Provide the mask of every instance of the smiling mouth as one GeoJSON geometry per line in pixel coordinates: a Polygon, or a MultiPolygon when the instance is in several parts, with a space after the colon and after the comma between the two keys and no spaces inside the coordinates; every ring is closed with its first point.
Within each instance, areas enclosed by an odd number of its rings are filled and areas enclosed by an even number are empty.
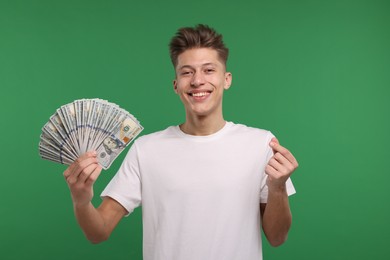
{"type": "Polygon", "coordinates": [[[212,92],[206,91],[204,92],[191,93],[187,93],[191,96],[194,97],[203,97],[208,95],[212,92]]]}

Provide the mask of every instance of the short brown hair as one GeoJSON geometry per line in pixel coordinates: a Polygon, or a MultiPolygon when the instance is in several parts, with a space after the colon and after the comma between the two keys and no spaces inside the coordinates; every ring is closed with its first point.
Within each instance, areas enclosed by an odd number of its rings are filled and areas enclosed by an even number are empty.
{"type": "Polygon", "coordinates": [[[170,57],[174,67],[176,67],[179,55],[185,51],[190,49],[197,48],[210,48],[216,50],[220,59],[226,67],[229,51],[227,47],[223,44],[223,36],[208,26],[203,24],[199,24],[194,27],[183,27],[178,30],[176,34],[171,40],[169,45],[170,49],[170,57]]]}

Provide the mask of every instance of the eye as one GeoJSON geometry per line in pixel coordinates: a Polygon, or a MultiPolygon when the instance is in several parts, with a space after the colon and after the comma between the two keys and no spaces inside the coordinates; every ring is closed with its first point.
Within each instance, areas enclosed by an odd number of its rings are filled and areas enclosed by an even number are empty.
{"type": "Polygon", "coordinates": [[[205,68],[205,73],[210,74],[214,72],[216,70],[213,68],[207,68],[206,70],[205,68]]]}
{"type": "Polygon", "coordinates": [[[190,71],[182,71],[180,74],[183,76],[191,75],[193,73],[190,71]]]}

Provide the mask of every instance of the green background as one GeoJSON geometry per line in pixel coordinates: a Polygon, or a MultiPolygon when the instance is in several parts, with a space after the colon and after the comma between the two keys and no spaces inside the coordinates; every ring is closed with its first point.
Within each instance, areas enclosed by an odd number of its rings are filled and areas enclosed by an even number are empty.
{"type": "MultiPolygon", "coordinates": [[[[297,157],[301,167],[291,176],[298,192],[290,200],[293,213],[293,225],[287,242],[279,248],[272,248],[264,241],[264,259],[383,259],[390,256],[389,150],[390,72],[390,1],[363,1],[155,1],[8,1],[0,0],[0,13],[1,165],[0,184],[1,199],[0,230],[0,259],[141,259],[142,251],[141,209],[122,221],[107,242],[97,245],[88,243],[74,220],[69,192],[62,175],[65,166],[39,159],[38,145],[41,128],[59,106],[77,99],[99,97],[118,104],[136,116],[145,128],[144,135],[184,121],[183,107],[171,88],[174,75],[168,54],[168,42],[179,27],[207,23],[222,33],[231,53],[228,66],[233,75],[233,86],[225,93],[224,114],[227,120],[271,130],[297,157]]],[[[95,186],[95,204],[100,204],[99,194],[118,169],[127,149],[115,162],[109,171],[103,172],[95,186]]]]}

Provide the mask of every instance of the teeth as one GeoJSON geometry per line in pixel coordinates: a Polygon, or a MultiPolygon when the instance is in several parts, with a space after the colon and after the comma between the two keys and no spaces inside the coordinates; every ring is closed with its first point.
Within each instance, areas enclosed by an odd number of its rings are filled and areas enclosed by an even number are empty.
{"type": "Polygon", "coordinates": [[[199,93],[193,93],[192,96],[197,97],[205,96],[209,93],[205,92],[201,92],[199,93]]]}

